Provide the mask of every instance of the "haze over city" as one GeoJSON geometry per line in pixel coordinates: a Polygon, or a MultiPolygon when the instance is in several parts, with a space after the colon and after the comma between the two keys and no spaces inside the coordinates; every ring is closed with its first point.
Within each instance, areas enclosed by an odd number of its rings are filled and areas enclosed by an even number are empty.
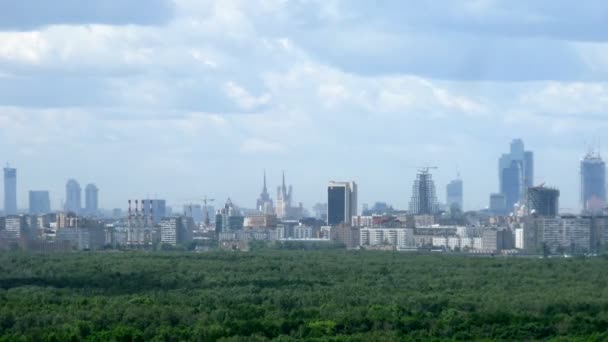
{"type": "Polygon", "coordinates": [[[0,2],[0,158],[18,169],[18,207],[27,208],[27,190],[50,189],[52,206],[59,209],[69,177],[100,187],[100,206],[126,208],[126,199],[147,194],[178,206],[187,198],[207,194],[222,200],[229,197],[242,206],[251,207],[259,193],[264,168],[271,190],[280,184],[281,170],[286,170],[287,183],[294,185],[294,201],[309,207],[324,200],[328,180],[355,179],[359,185],[359,203],[387,202],[398,208],[407,208],[417,165],[437,165],[433,173],[440,199],[445,198],[444,185],[460,172],[464,181],[465,209],[480,209],[488,206],[488,193],[498,192],[497,161],[513,138],[521,138],[535,155],[535,184],[544,183],[561,189],[560,206],[579,210],[579,161],[606,131],[608,59],[606,2],[589,0],[584,8],[574,3],[481,1],[440,3],[424,6],[414,1],[382,2],[354,1],[109,1],[86,3],[67,1],[40,2],[29,0],[0,2]]]}

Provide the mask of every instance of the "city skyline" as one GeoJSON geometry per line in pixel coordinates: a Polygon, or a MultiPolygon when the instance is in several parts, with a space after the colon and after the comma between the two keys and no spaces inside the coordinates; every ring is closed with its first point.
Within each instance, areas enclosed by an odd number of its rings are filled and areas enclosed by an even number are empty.
{"type": "Polygon", "coordinates": [[[460,2],[426,5],[412,1],[360,2],[330,1],[213,1],[202,3],[185,0],[129,1],[128,11],[116,2],[84,6],[78,2],[61,0],[36,5],[39,12],[48,14],[28,18],[20,8],[0,7],[0,33],[0,156],[19,169],[19,208],[26,207],[28,189],[49,189],[54,207],[61,203],[65,179],[92,180],[104,191],[100,204],[105,208],[125,207],[124,200],[144,193],[182,205],[178,200],[198,193],[230,198],[247,207],[259,192],[259,170],[267,169],[274,186],[285,168],[300,201],[310,207],[322,199],[327,179],[355,179],[362,185],[360,203],[384,201],[402,209],[407,207],[415,174],[405,166],[431,164],[440,166],[433,176],[441,200],[450,177],[459,169],[465,184],[465,208],[487,207],[489,191],[497,192],[496,159],[513,138],[522,138],[535,153],[535,181],[559,186],[563,207],[577,209],[580,201],[579,163],[589,142],[601,136],[607,127],[608,65],[606,61],[608,22],[596,14],[608,11],[606,2],[590,0],[587,6],[567,2],[555,7],[551,1],[512,4],[501,1],[460,2]]]}

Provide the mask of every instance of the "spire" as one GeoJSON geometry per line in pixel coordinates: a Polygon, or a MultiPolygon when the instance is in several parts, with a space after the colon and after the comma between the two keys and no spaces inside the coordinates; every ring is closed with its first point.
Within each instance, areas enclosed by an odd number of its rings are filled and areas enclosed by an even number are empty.
{"type": "Polygon", "coordinates": [[[267,191],[266,174],[265,170],[264,168],[263,179],[263,193],[266,193],[267,191]]]}
{"type": "Polygon", "coordinates": [[[285,180],[285,173],[283,169],[282,176],[282,189],[286,189],[285,180]]]}

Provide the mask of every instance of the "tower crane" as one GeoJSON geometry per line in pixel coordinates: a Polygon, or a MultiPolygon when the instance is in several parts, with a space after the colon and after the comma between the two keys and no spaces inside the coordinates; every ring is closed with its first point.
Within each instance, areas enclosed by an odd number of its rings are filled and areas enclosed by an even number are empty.
{"type": "MultiPolygon", "coordinates": [[[[205,215],[204,224],[207,229],[210,225],[210,222],[208,210],[208,203],[214,202],[216,200],[212,198],[208,198],[206,194],[203,198],[186,199],[190,201],[195,201],[202,202],[204,206],[205,210],[205,215]]],[[[192,210],[191,207],[192,206],[190,203],[190,210],[192,210]]]]}

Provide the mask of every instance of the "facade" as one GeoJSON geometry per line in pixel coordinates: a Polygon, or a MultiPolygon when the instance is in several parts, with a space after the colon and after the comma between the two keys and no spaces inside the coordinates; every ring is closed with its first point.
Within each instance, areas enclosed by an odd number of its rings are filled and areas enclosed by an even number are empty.
{"type": "Polygon", "coordinates": [[[97,213],[99,209],[98,202],[98,189],[96,185],[91,183],[85,187],[85,212],[90,215],[97,213]]]}
{"type": "Polygon", "coordinates": [[[605,179],[606,175],[605,164],[600,155],[590,152],[585,156],[580,165],[581,189],[581,197],[580,199],[583,212],[594,211],[598,211],[604,208],[606,203],[606,183],[605,179]]]}
{"type": "Polygon", "coordinates": [[[397,249],[403,249],[408,247],[408,229],[400,228],[362,228],[360,231],[360,246],[367,247],[389,246],[397,249]]]}
{"type": "Polygon", "coordinates": [[[507,206],[506,197],[504,194],[500,193],[490,194],[490,199],[489,208],[490,212],[494,215],[505,215],[508,213],[507,206]]]}
{"type": "Polygon", "coordinates": [[[528,188],[526,194],[526,207],[529,215],[543,216],[548,217],[554,217],[558,215],[559,211],[559,198],[560,194],[559,190],[542,186],[528,188]]]}
{"type": "Polygon", "coordinates": [[[278,223],[276,215],[270,214],[259,213],[257,214],[249,215],[245,216],[243,226],[246,228],[267,228],[276,227],[277,223],[278,223]]]}
{"type": "Polygon", "coordinates": [[[80,213],[82,208],[81,199],[81,188],[78,182],[73,179],[69,179],[66,185],[65,211],[72,212],[76,214],[80,213]]]}
{"type": "Polygon", "coordinates": [[[82,228],[62,228],[57,230],[55,238],[55,242],[65,243],[74,248],[82,250],[95,250],[103,248],[106,242],[106,234],[104,228],[94,227],[86,227],[82,228]]]}
{"type": "Polygon", "coordinates": [[[29,213],[33,215],[47,214],[51,212],[50,205],[50,196],[48,191],[29,191],[29,213]]]}
{"type": "Polygon", "coordinates": [[[17,172],[15,168],[11,168],[7,165],[4,169],[4,209],[5,215],[16,215],[18,211],[17,206],[17,172]]]}
{"type": "Polygon", "coordinates": [[[428,169],[421,170],[417,175],[412,188],[412,196],[409,205],[410,214],[419,215],[432,215],[438,213],[439,209],[436,196],[434,181],[432,180],[432,176],[429,172],[428,169]]]}
{"type": "Polygon", "coordinates": [[[350,224],[352,217],[357,215],[357,201],[358,193],[357,184],[354,182],[337,182],[331,181],[328,186],[328,191],[327,220],[329,225],[350,224]]]}
{"type": "Polygon", "coordinates": [[[171,245],[183,244],[192,241],[193,235],[193,231],[194,223],[191,217],[177,217],[165,218],[161,220],[160,225],[161,239],[161,243],[171,245]]]}
{"type": "Polygon", "coordinates": [[[21,215],[8,215],[5,219],[5,229],[8,238],[13,239],[20,239],[25,235],[26,227],[26,223],[25,216],[21,215]]]}
{"type": "Polygon", "coordinates": [[[531,253],[541,253],[545,252],[558,253],[582,253],[591,250],[592,217],[561,216],[562,217],[548,218],[544,217],[534,218],[530,218],[525,224],[523,228],[523,249],[531,253]]]}
{"type": "Polygon", "coordinates": [[[259,197],[256,202],[256,208],[260,213],[267,214],[272,214],[275,212],[274,209],[273,202],[267,190],[266,176],[266,172],[264,170],[263,183],[263,188],[261,193],[259,197]]]}
{"type": "Polygon", "coordinates": [[[458,209],[463,210],[463,181],[459,178],[451,181],[446,187],[446,202],[447,205],[451,210],[452,206],[457,206],[458,209]]]}
{"type": "Polygon", "coordinates": [[[505,195],[507,211],[511,212],[515,204],[522,200],[525,193],[525,189],[533,186],[534,176],[534,159],[533,152],[529,151],[525,151],[524,144],[521,139],[514,139],[511,143],[510,152],[501,156],[499,160],[499,187],[500,193],[505,195]]]}

